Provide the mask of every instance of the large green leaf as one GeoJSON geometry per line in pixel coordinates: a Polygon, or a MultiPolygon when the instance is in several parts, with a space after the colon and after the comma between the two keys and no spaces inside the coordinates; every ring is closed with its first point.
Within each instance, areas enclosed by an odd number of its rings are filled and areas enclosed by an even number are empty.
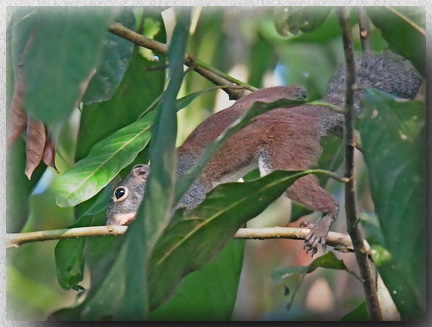
{"type": "Polygon", "coordinates": [[[73,206],[90,198],[100,191],[113,178],[118,174],[120,170],[132,162],[140,151],[146,146],[150,139],[150,127],[153,122],[155,112],[150,112],[142,118],[134,123],[119,130],[109,137],[101,141],[94,146],[87,157],[81,160],[63,174],[57,179],[56,188],[57,193],[56,199],[58,206],[73,206]]]}
{"type": "Polygon", "coordinates": [[[391,97],[372,90],[367,90],[364,103],[365,107],[364,116],[360,124],[364,156],[368,168],[373,198],[384,241],[382,245],[388,252],[392,259],[382,261],[378,267],[385,283],[403,319],[419,319],[425,312],[425,289],[426,232],[425,228],[426,220],[426,193],[425,152],[426,148],[425,129],[425,110],[424,103],[415,101],[407,102],[400,102],[391,97]]]}
{"type": "Polygon", "coordinates": [[[189,10],[187,9],[178,15],[178,21],[174,29],[173,36],[169,49],[168,56],[170,81],[158,107],[155,123],[152,127],[152,141],[150,149],[150,160],[152,164],[152,172],[149,176],[146,188],[146,196],[138,213],[136,219],[129,228],[125,245],[130,250],[126,252],[125,290],[125,295],[119,309],[122,320],[142,320],[148,318],[149,302],[148,261],[154,245],[164,228],[170,216],[174,198],[176,167],[175,143],[177,127],[176,112],[176,99],[183,80],[183,63],[189,30],[190,18],[189,10]],[[133,297],[128,295],[134,293],[133,297]]]}
{"type": "MultiPolygon", "coordinates": [[[[82,101],[87,104],[94,102],[104,101],[110,98],[119,84],[128,66],[129,60],[131,56],[133,48],[133,43],[108,32],[106,32],[106,37],[104,41],[104,52],[102,61],[91,81],[83,97],[82,101]]],[[[114,21],[120,23],[131,30],[135,30],[135,17],[131,7],[130,8],[122,9],[120,13],[115,16],[114,21]]]]}
{"type": "Polygon", "coordinates": [[[370,7],[367,12],[375,26],[381,31],[382,35],[390,45],[392,50],[401,54],[413,63],[413,64],[423,76],[426,76],[426,43],[425,20],[425,11],[423,7],[370,7]]]}
{"type": "Polygon", "coordinates": [[[14,75],[17,76],[19,68],[22,63],[22,55],[32,30],[34,28],[37,9],[34,7],[18,7],[13,13],[12,17],[11,26],[11,37],[10,42],[12,63],[14,75]]]}
{"type": "Polygon", "coordinates": [[[89,77],[91,72],[98,64],[101,58],[106,30],[113,14],[109,9],[73,8],[61,8],[39,9],[34,12],[32,31],[30,35],[31,43],[23,59],[23,69],[25,88],[24,101],[26,110],[37,119],[49,124],[63,122],[77,104],[80,97],[82,83],[89,77]]]}
{"type": "Polygon", "coordinates": [[[259,179],[245,183],[230,183],[220,185],[208,193],[204,202],[191,212],[183,217],[175,217],[157,243],[151,258],[150,267],[151,302],[152,308],[156,308],[166,300],[174,290],[176,285],[186,274],[203,266],[216,256],[242,225],[259,214],[272,202],[276,199],[298,178],[312,171],[278,171],[259,179]]]}
{"type": "Polygon", "coordinates": [[[19,139],[13,147],[7,151],[6,168],[6,181],[8,188],[8,192],[6,192],[7,213],[6,214],[6,228],[7,232],[14,233],[20,232],[28,220],[29,210],[29,198],[33,189],[46,169],[45,167],[40,166],[36,169],[32,179],[30,180],[23,174],[26,163],[26,147],[23,139],[19,139]]]}
{"type": "Polygon", "coordinates": [[[230,320],[234,307],[242,269],[244,248],[245,244],[245,240],[232,240],[214,260],[209,264],[198,270],[193,272],[185,277],[181,282],[172,298],[155,310],[150,312],[150,320],[167,321],[215,320],[224,321],[230,320]]]}

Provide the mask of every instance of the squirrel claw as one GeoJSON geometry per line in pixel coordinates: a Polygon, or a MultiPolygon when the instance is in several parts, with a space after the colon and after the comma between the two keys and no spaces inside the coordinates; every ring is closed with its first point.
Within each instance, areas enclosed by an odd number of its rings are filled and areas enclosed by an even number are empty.
{"type": "Polygon", "coordinates": [[[316,224],[308,222],[301,222],[299,227],[307,228],[311,230],[305,237],[304,245],[304,249],[307,253],[311,252],[312,258],[318,251],[318,247],[320,243],[324,252],[326,252],[326,237],[328,232],[328,228],[324,225],[319,223],[316,224]]]}

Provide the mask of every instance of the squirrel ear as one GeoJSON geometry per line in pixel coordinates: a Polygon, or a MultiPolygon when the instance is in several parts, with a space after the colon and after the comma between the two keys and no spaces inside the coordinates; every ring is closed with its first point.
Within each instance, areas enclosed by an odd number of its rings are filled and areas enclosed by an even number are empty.
{"type": "Polygon", "coordinates": [[[147,176],[149,172],[149,167],[148,165],[140,164],[139,165],[135,165],[132,170],[132,172],[133,176],[138,177],[140,177],[144,179],[148,177],[147,176]]]}

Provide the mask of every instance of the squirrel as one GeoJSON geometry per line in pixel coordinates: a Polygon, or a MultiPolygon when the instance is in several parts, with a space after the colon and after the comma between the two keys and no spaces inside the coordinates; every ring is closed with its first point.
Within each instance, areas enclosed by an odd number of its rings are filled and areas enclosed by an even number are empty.
{"type": "MultiPolygon", "coordinates": [[[[320,141],[322,137],[332,132],[341,132],[344,115],[336,112],[325,106],[305,104],[289,108],[277,108],[255,117],[251,123],[233,135],[216,153],[176,206],[190,211],[201,203],[205,198],[206,193],[219,184],[238,180],[251,170],[258,167],[261,175],[265,175],[275,170],[305,170],[315,165],[322,152],[320,141]]],[[[357,115],[360,111],[360,104],[364,87],[373,87],[400,98],[411,99],[415,98],[423,79],[410,62],[391,52],[387,51],[382,53],[366,52],[359,58],[355,60],[356,72],[356,90],[354,94],[354,110],[357,115]]],[[[195,129],[178,149],[178,162],[177,175],[184,174],[194,165],[203,149],[213,141],[255,101],[271,102],[283,98],[294,99],[305,98],[308,92],[301,86],[277,86],[258,90],[241,98],[230,107],[211,115],[195,129]]],[[[321,212],[322,216],[315,223],[307,225],[310,231],[305,238],[304,249],[314,255],[317,251],[318,244],[324,246],[330,226],[337,218],[339,211],[339,205],[335,198],[321,187],[316,176],[308,175],[300,178],[286,190],[286,197],[312,210],[321,212]]],[[[126,225],[133,221],[144,194],[149,169],[148,165],[141,164],[133,167],[132,172],[114,189],[107,213],[107,225],[126,225]]],[[[343,107],[345,100],[345,79],[346,69],[342,65],[329,81],[326,95],[321,101],[343,107]]]]}

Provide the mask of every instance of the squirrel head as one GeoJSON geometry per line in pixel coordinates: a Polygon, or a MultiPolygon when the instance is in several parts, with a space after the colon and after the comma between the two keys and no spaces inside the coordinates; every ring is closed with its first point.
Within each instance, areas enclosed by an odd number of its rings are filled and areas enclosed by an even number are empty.
{"type": "Polygon", "coordinates": [[[128,176],[117,185],[112,194],[107,213],[107,225],[128,225],[134,220],[144,195],[147,178],[150,170],[148,165],[140,164],[135,166],[134,166],[128,176]]]}

